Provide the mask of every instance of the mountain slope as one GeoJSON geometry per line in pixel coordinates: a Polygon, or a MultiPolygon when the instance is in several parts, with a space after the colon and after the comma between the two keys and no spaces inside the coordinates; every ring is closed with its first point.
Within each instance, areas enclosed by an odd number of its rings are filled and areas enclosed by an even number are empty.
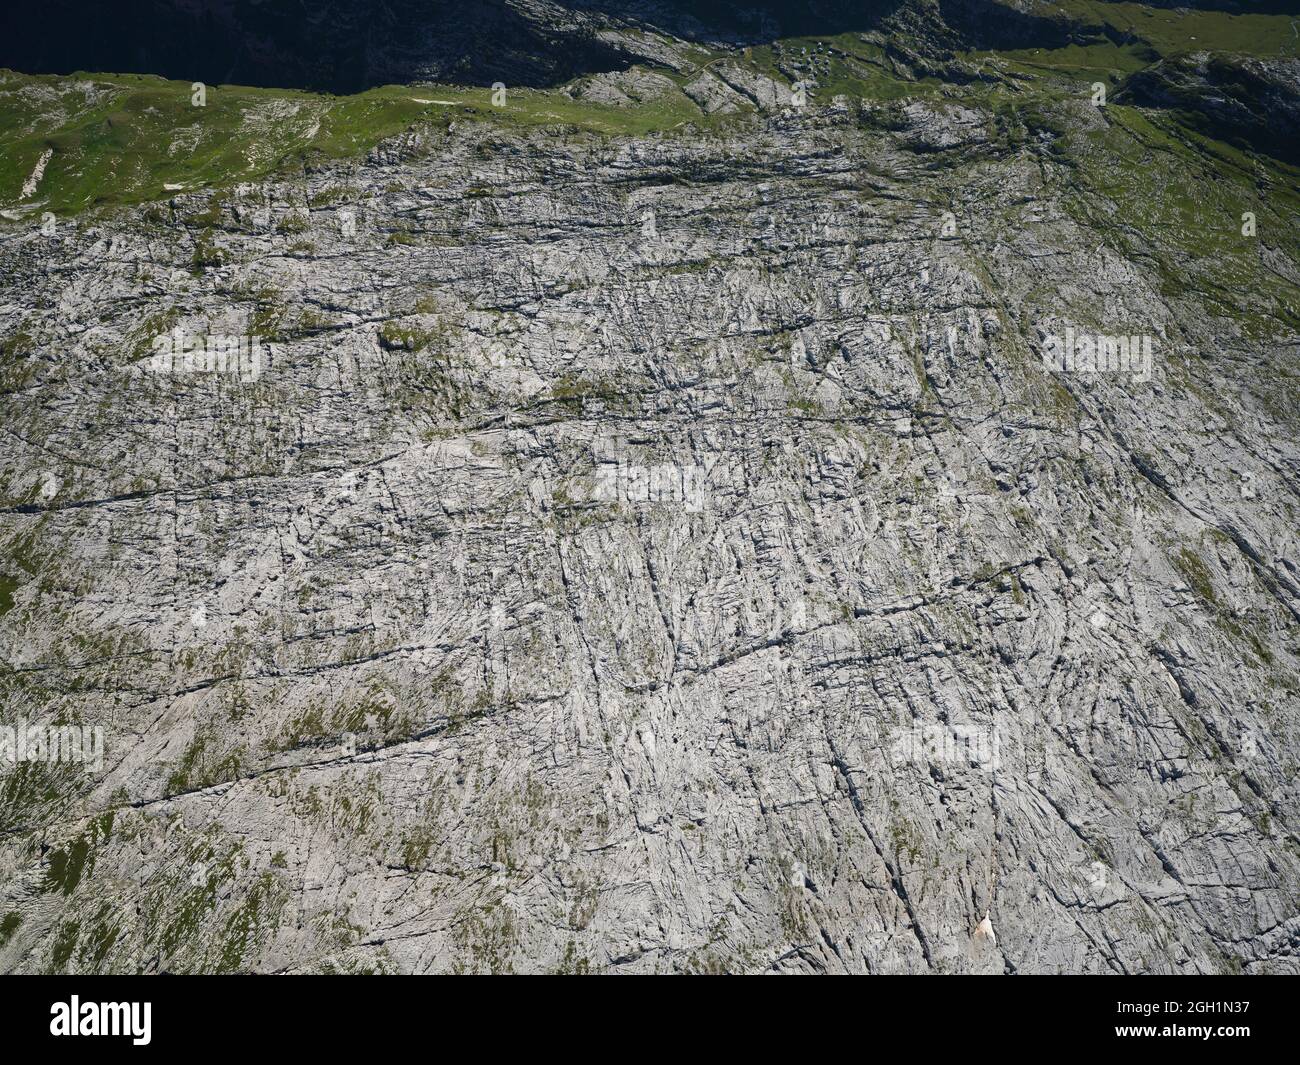
{"type": "Polygon", "coordinates": [[[0,102],[16,122],[0,240],[0,721],[102,726],[104,767],[23,763],[0,779],[0,966],[8,971],[1297,972],[1300,551],[1297,547],[1297,171],[1120,85],[1160,60],[1121,40],[992,53],[847,35],[703,55],[673,38],[695,65],[595,72],[546,93],[393,86],[348,100],[232,88],[194,116],[185,83],[7,74],[0,102]],[[1047,357],[1066,333],[1150,338],[1151,372],[1052,368],[1047,357]],[[212,373],[159,364],[155,340],[256,337],[260,359],[212,373]],[[59,149],[24,191],[47,139],[59,149]]]}

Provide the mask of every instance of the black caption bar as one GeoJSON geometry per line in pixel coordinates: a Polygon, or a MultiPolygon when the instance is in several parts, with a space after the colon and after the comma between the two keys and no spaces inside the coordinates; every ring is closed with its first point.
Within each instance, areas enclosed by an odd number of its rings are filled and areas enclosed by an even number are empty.
{"type": "MultiPolygon", "coordinates": [[[[1235,977],[1056,977],[974,978],[879,977],[860,979],[839,989],[854,1005],[843,1019],[869,1023],[872,1043],[889,1036],[924,1050],[970,1048],[973,1043],[1005,1050],[1042,1051],[1049,1046],[1081,1051],[1130,1047],[1184,1055],[1200,1047],[1218,1055],[1245,1048],[1254,1054],[1292,1053],[1295,1043],[1295,985],[1280,979],[1235,977]]],[[[445,981],[435,986],[413,978],[287,977],[254,980],[235,977],[9,977],[0,986],[0,1014],[9,1048],[95,1053],[114,1043],[114,1050],[130,1054],[154,1052],[248,1053],[249,1049],[339,1053],[353,1047],[371,1051],[395,1018],[420,1019],[447,1033],[469,1017],[458,1009],[446,1012],[458,997],[445,981]]],[[[743,1001],[770,999],[781,1012],[723,1009],[711,1040],[769,1041],[776,1016],[792,1036],[820,1013],[804,987],[770,981],[745,989],[743,1001]]],[[[511,1020],[505,1028],[523,1039],[581,1024],[573,1010],[575,993],[523,994],[498,986],[486,998],[481,983],[461,992],[511,1020]]],[[[664,982],[658,997],[639,987],[638,1013],[655,1010],[656,999],[697,998],[698,994],[664,982]]],[[[588,982],[578,994],[597,1006],[614,991],[588,982]]],[[[842,1027],[823,1013],[820,1020],[842,1027]]],[[[618,999],[627,1008],[626,988],[618,999]]]]}

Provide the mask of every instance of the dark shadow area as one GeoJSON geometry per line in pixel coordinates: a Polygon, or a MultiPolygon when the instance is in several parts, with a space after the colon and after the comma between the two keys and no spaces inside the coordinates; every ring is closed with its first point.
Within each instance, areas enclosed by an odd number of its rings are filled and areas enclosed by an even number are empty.
{"type": "Polygon", "coordinates": [[[1230,55],[1213,54],[1206,56],[1178,56],[1160,62],[1129,77],[1116,95],[1116,101],[1177,112],[1187,124],[1212,138],[1248,150],[1257,150],[1293,164],[1300,164],[1300,59],[1285,59],[1268,63],[1230,55]]]}
{"type": "Polygon", "coordinates": [[[504,0],[463,3],[436,0],[143,0],[116,7],[89,0],[49,0],[7,10],[0,18],[0,65],[29,73],[69,73],[76,70],[155,74],[180,80],[352,93],[380,84],[420,79],[489,84],[498,79],[533,85],[565,80],[589,69],[616,69],[630,62],[621,53],[590,38],[555,31],[531,21],[504,0]]]}
{"type": "Polygon", "coordinates": [[[11,1],[0,18],[0,65],[28,73],[110,72],[155,74],[179,80],[352,93],[380,84],[425,81],[486,85],[496,82],[538,87],[560,84],[581,74],[619,70],[658,54],[638,31],[656,31],[689,41],[738,47],[783,37],[877,30],[936,47],[1052,46],[1069,40],[1070,25],[1026,14],[989,0],[753,0],[571,0],[565,4],[529,0],[140,0],[112,6],[97,0],[47,0],[19,5],[11,1]]]}

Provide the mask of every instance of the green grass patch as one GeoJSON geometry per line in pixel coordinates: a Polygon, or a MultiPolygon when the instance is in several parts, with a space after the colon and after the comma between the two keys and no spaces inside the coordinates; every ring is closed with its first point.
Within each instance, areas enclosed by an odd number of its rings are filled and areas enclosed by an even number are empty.
{"type": "Polygon", "coordinates": [[[1147,42],[1164,55],[1211,49],[1268,57],[1297,56],[1300,43],[1290,27],[1295,16],[1276,14],[1232,14],[1220,11],[1153,7],[1145,4],[1107,0],[1055,0],[1046,7],[1092,24],[1103,24],[1147,42]]]}
{"type": "Polygon", "coordinates": [[[686,97],[674,92],[636,107],[622,108],[575,100],[558,91],[509,89],[504,106],[493,106],[491,89],[438,86],[383,86],[347,98],[283,89],[210,86],[204,108],[192,105],[190,84],[147,75],[75,74],[67,76],[30,75],[0,69],[0,206],[25,206],[70,215],[95,207],[155,200],[206,187],[226,186],[299,170],[305,162],[358,158],[379,142],[420,125],[445,128],[451,120],[488,122],[505,129],[560,125],[599,134],[636,136],[669,129],[689,122],[711,124],[686,97]],[[44,173],[29,196],[22,190],[48,152],[44,173]]]}
{"type": "Polygon", "coordinates": [[[4,947],[12,938],[23,921],[22,915],[15,911],[7,913],[0,922],[0,948],[4,947]]]}
{"type": "Polygon", "coordinates": [[[1200,598],[1212,605],[1217,605],[1218,600],[1208,568],[1197,552],[1189,547],[1183,547],[1172,560],[1179,573],[1200,598]]]}

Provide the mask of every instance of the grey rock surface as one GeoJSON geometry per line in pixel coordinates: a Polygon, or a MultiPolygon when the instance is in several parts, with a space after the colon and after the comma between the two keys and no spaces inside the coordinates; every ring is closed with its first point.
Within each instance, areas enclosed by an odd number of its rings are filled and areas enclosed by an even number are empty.
{"type": "Polygon", "coordinates": [[[0,912],[22,915],[0,949],[4,971],[353,971],[1297,973],[1297,639],[1300,602],[1294,393],[1283,376],[1298,342],[1253,339],[1070,209],[1068,170],[1044,144],[1010,139],[990,112],[932,103],[881,108],[841,99],[808,113],[776,106],[735,133],[600,139],[556,127],[507,137],[478,124],[406,135],[353,166],[103,215],[46,237],[30,225],[0,229],[5,606],[0,618],[2,720],[48,718],[104,728],[103,772],[28,766],[6,776],[0,851],[0,912]],[[1054,372],[1043,361],[1047,338],[1069,329],[1154,336],[1153,374],[1054,372]],[[151,342],[178,327],[184,336],[258,337],[257,372],[159,371],[151,342]]]}

